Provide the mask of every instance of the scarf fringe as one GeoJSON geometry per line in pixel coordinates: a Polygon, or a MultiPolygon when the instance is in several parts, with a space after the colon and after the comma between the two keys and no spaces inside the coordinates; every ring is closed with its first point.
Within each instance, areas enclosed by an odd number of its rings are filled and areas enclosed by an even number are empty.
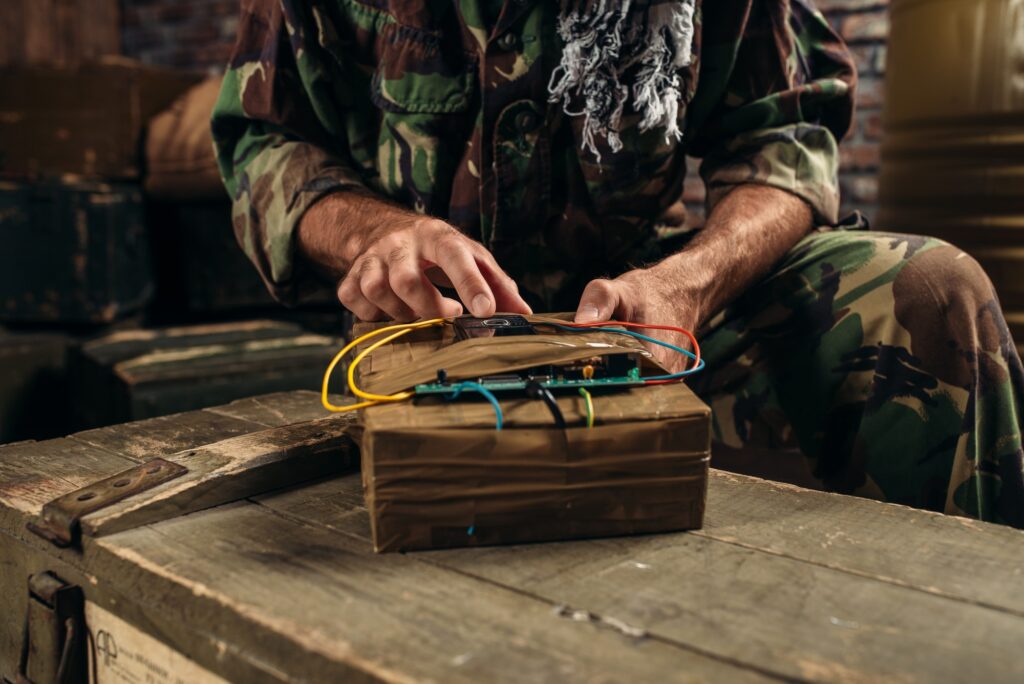
{"type": "Polygon", "coordinates": [[[613,152],[621,151],[620,125],[627,104],[641,115],[640,131],[665,128],[666,140],[683,138],[677,120],[681,89],[681,70],[690,65],[694,26],[695,0],[594,0],[566,8],[559,19],[558,32],[563,42],[561,63],[553,71],[549,85],[549,101],[562,103],[563,112],[571,116],[583,116],[583,147],[600,159],[595,136],[604,136],[613,152]],[[572,111],[573,101],[582,101],[582,110],[572,111]]]}

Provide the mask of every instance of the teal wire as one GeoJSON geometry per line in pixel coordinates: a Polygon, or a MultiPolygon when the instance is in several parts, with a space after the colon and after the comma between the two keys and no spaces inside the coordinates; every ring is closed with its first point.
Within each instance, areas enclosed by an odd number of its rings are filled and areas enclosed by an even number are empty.
{"type": "MultiPolygon", "coordinates": [[[[688,350],[664,341],[639,333],[629,330],[611,328],[593,327],[579,328],[551,323],[547,325],[573,332],[590,332],[595,331],[627,335],[639,339],[647,341],[660,346],[665,347],[684,355],[691,359],[697,359],[696,355],[688,350]]],[[[696,367],[678,373],[640,378],[645,381],[652,380],[669,380],[682,378],[700,371],[706,366],[703,357],[696,367]]]]}
{"type": "Polygon", "coordinates": [[[465,381],[455,386],[452,394],[446,398],[450,400],[454,400],[465,390],[472,390],[477,392],[483,396],[494,408],[496,419],[495,429],[499,431],[503,428],[503,413],[499,403],[494,393],[479,383],[469,381],[465,381]]]}
{"type": "MultiPolygon", "coordinates": [[[[673,344],[639,333],[629,330],[596,327],[578,328],[549,323],[553,327],[573,332],[590,331],[604,332],[627,335],[639,339],[673,350],[691,359],[696,359],[696,355],[689,351],[673,344]]],[[[495,412],[496,420],[495,430],[501,430],[503,426],[503,413],[497,398],[491,391],[479,383],[468,381],[464,381],[455,386],[451,395],[446,398],[453,401],[465,390],[475,391],[482,395],[492,406],[495,412]]],[[[696,367],[678,373],[640,378],[645,381],[652,380],[668,380],[679,379],[700,371],[705,367],[705,359],[701,359],[696,367]]]]}

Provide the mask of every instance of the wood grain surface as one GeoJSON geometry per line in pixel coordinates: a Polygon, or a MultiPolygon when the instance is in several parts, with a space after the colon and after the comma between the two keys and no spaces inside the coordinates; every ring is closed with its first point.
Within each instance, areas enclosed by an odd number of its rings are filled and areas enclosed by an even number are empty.
{"type": "MultiPolygon", "coordinates": [[[[53,566],[92,577],[93,599],[218,675],[237,681],[333,680],[411,682],[633,682],[637,681],[1024,682],[1024,669],[1014,647],[1024,639],[1024,533],[1007,528],[712,470],[706,526],[697,532],[571,542],[384,555],[373,555],[358,473],[334,476],[86,541],[80,556],[52,553],[53,566]]],[[[16,523],[48,499],[169,449],[223,452],[226,444],[258,442],[267,429],[320,418],[315,393],[295,393],[81,434],[58,441],[0,447],[0,542],[17,549],[12,567],[23,568],[20,556],[47,552],[16,523]]],[[[0,559],[0,596],[8,596],[8,576],[0,559]]]]}

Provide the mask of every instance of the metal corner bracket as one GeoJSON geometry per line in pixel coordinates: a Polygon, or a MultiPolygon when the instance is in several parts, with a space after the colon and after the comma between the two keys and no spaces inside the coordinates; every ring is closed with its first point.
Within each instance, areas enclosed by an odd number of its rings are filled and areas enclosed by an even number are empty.
{"type": "Polygon", "coordinates": [[[62,548],[78,544],[81,531],[80,520],[84,516],[180,476],[188,472],[186,467],[160,458],[156,458],[92,483],[86,486],[47,502],[36,520],[27,523],[27,528],[35,534],[62,548]]]}

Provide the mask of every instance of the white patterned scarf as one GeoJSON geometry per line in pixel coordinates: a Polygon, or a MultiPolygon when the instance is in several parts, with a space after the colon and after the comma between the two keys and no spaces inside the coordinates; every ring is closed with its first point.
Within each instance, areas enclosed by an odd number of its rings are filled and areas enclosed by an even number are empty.
{"type": "Polygon", "coordinates": [[[557,31],[563,42],[562,61],[553,71],[549,85],[550,102],[561,102],[565,114],[584,117],[582,146],[601,160],[594,137],[604,135],[612,152],[621,151],[620,124],[627,105],[641,116],[640,131],[663,127],[667,138],[682,139],[677,119],[681,92],[681,70],[690,65],[694,27],[693,20],[696,0],[563,0],[557,31]]]}

